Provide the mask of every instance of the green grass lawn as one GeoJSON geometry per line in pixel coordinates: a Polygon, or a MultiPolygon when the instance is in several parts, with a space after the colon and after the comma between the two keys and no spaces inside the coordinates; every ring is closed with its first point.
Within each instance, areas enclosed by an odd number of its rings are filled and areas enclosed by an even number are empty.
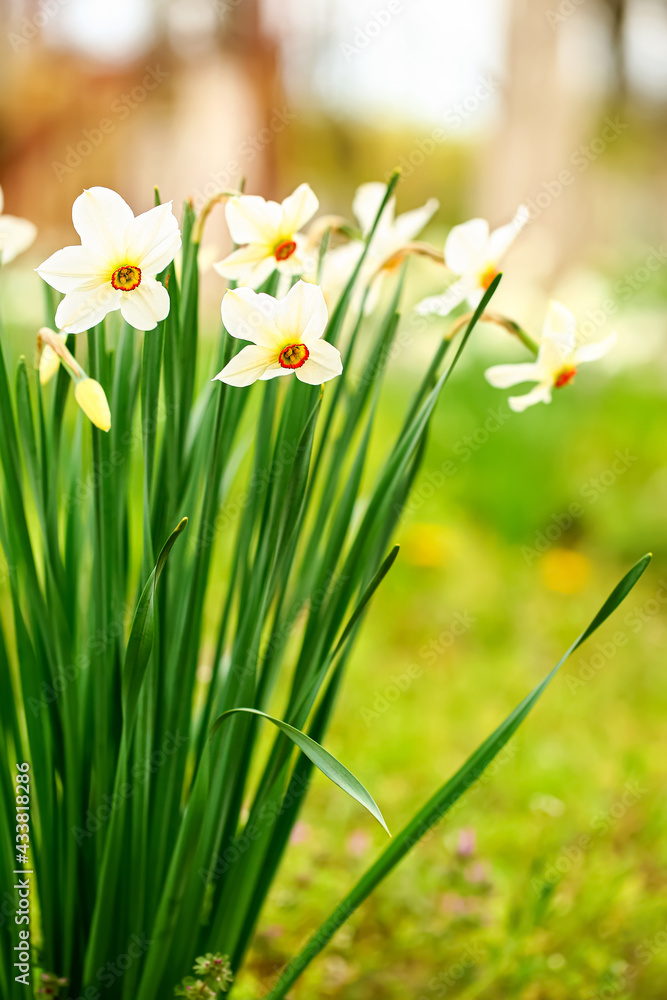
{"type": "MultiPolygon", "coordinates": [[[[664,394],[648,372],[610,380],[587,373],[549,406],[512,416],[502,394],[480,383],[480,360],[474,358],[440,404],[423,475],[399,533],[400,559],[377,595],[350,664],[347,683],[327,745],[372,789],[392,829],[396,831],[557,660],[630,564],[649,549],[656,558],[627,605],[572,659],[494,768],[359,911],[296,985],[294,997],[339,996],[351,1000],[440,997],[542,1000],[663,998],[667,964],[667,866],[665,777],[667,550],[664,394]]],[[[377,855],[384,835],[362,812],[317,775],[293,843],[264,915],[240,996],[254,997],[377,855]]],[[[400,417],[401,383],[394,372],[396,409],[387,406],[376,449],[400,417]]]]}

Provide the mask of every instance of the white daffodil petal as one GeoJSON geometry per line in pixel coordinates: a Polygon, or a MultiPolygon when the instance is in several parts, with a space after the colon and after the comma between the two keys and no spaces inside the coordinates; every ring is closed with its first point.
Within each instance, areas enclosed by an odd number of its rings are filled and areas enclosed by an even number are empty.
{"type": "Polygon", "coordinates": [[[37,228],[33,223],[27,220],[9,215],[0,216],[0,264],[8,263],[31,246],[37,236],[37,228]]]}
{"type": "Polygon", "coordinates": [[[322,271],[322,284],[327,292],[337,292],[346,284],[358,262],[363,251],[364,245],[361,241],[354,240],[334,248],[326,253],[322,271]]]}
{"type": "Polygon", "coordinates": [[[279,304],[273,297],[264,293],[258,293],[248,288],[240,288],[228,291],[222,299],[221,310],[222,321],[228,333],[236,338],[249,341],[264,348],[271,349],[275,356],[284,344],[284,339],[276,328],[275,317],[279,304]]]}
{"type": "Polygon", "coordinates": [[[214,378],[230,385],[238,387],[248,386],[261,378],[276,361],[275,351],[255,345],[251,345],[244,348],[228,362],[225,368],[214,378]]]}
{"type": "Polygon", "coordinates": [[[250,243],[231,252],[227,257],[213,265],[214,270],[224,278],[248,284],[258,285],[270,275],[277,265],[274,256],[268,256],[268,249],[264,244],[256,243],[250,243]]]}
{"type": "Polygon", "coordinates": [[[283,274],[294,275],[312,274],[315,278],[319,259],[319,247],[315,248],[310,245],[307,239],[301,234],[294,234],[296,249],[287,259],[280,261],[271,258],[273,266],[283,274]]]}
{"type": "Polygon", "coordinates": [[[497,263],[503,258],[514,241],[531,217],[528,208],[524,205],[520,205],[514,217],[511,222],[493,231],[489,238],[489,255],[491,262],[497,263]]]}
{"type": "Polygon", "coordinates": [[[153,277],[143,275],[140,285],[136,288],[121,295],[120,307],[121,313],[126,322],[137,330],[146,331],[154,329],[157,323],[165,319],[169,312],[170,304],[169,295],[167,289],[153,277]]]}
{"type": "Polygon", "coordinates": [[[104,187],[93,187],[86,190],[75,200],[72,210],[73,225],[81,239],[82,244],[100,254],[107,260],[111,262],[123,263],[122,258],[125,246],[124,235],[127,228],[134,219],[134,214],[122,197],[112,190],[104,187]]]}
{"type": "Polygon", "coordinates": [[[293,374],[293,369],[283,367],[277,360],[271,364],[269,366],[260,377],[260,380],[269,380],[274,378],[293,374]]]}
{"type": "Polygon", "coordinates": [[[556,377],[563,367],[574,363],[574,350],[565,340],[546,338],[541,342],[537,358],[537,363],[544,376],[545,381],[554,381],[556,377]]]}
{"type": "Polygon", "coordinates": [[[494,388],[505,389],[524,382],[535,381],[541,378],[540,366],[534,362],[496,365],[486,370],[485,377],[494,388]]]}
{"type": "Polygon", "coordinates": [[[515,412],[522,412],[531,406],[541,402],[546,403],[551,403],[551,385],[540,384],[536,386],[529,392],[523,396],[511,397],[508,398],[508,403],[511,409],[515,412]]]}
{"type": "MultiPolygon", "coordinates": [[[[387,184],[380,182],[370,182],[361,185],[356,191],[352,206],[353,213],[358,222],[364,235],[368,234],[380,209],[381,204],[387,192],[387,184]]],[[[392,196],[383,214],[383,221],[393,222],[395,210],[395,200],[392,196]]]]}
{"type": "Polygon", "coordinates": [[[275,313],[275,326],[283,338],[308,345],[322,337],[328,321],[328,313],[321,287],[299,280],[290,290],[283,300],[278,301],[275,313]]]}
{"type": "Polygon", "coordinates": [[[67,293],[59,305],[55,315],[56,324],[59,329],[67,333],[78,333],[86,331],[101,321],[109,312],[117,310],[120,306],[121,292],[113,288],[110,283],[84,290],[75,290],[67,293]]]}
{"type": "Polygon", "coordinates": [[[576,326],[576,321],[572,312],[559,302],[552,300],[549,304],[543,329],[543,338],[555,341],[573,350],[575,346],[576,326]]]}
{"type": "Polygon", "coordinates": [[[226,206],[225,212],[228,228],[233,241],[238,244],[257,243],[269,245],[279,240],[282,217],[282,208],[277,202],[267,201],[259,196],[243,195],[238,197],[230,199],[226,206]]]}
{"type": "Polygon", "coordinates": [[[312,385],[318,385],[334,378],[341,374],[343,369],[340,351],[326,341],[318,340],[309,345],[309,358],[301,367],[295,370],[297,378],[302,382],[312,385]]]}
{"type": "Polygon", "coordinates": [[[364,315],[369,315],[373,313],[379,304],[385,277],[384,272],[373,276],[365,276],[364,282],[367,286],[367,293],[363,302],[364,315]]]}
{"type": "Polygon", "coordinates": [[[599,360],[612,350],[617,341],[617,337],[615,333],[612,334],[600,342],[582,345],[575,350],[574,360],[576,364],[585,363],[599,360]]]}
{"type": "Polygon", "coordinates": [[[154,276],[166,268],[173,259],[181,244],[178,222],[172,211],[172,202],[158,206],[133,218],[125,231],[125,252],[123,261],[140,267],[143,275],[154,276]]]}
{"type": "Polygon", "coordinates": [[[474,289],[470,279],[465,277],[449,286],[444,293],[424,299],[414,308],[418,315],[433,315],[446,316],[463,301],[471,295],[474,289]]]}
{"type": "Polygon", "coordinates": [[[403,242],[407,242],[416,238],[432,217],[439,208],[439,203],[437,199],[431,197],[424,206],[402,214],[397,217],[394,222],[394,229],[403,242]]]}
{"type": "Polygon", "coordinates": [[[291,195],[284,199],[281,206],[282,210],[282,219],[281,230],[287,237],[291,237],[301,229],[315,214],[319,207],[318,198],[307,183],[302,183],[291,195]]]}
{"type": "Polygon", "coordinates": [[[67,247],[55,252],[35,270],[51,286],[63,293],[95,287],[110,279],[109,266],[103,257],[84,245],[67,247]]]}
{"type": "Polygon", "coordinates": [[[446,239],[444,253],[446,266],[456,274],[471,274],[482,270],[487,263],[488,253],[489,227],[487,220],[476,218],[452,228],[446,239]]]}

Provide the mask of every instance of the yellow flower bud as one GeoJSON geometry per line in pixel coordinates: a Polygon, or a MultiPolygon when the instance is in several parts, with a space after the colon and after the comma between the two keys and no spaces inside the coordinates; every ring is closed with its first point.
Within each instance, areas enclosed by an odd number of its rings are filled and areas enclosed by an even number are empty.
{"type": "Polygon", "coordinates": [[[103,389],[99,383],[93,379],[87,377],[77,383],[75,389],[75,398],[79,406],[94,425],[104,431],[109,431],[111,424],[111,416],[107,398],[103,389]]]}

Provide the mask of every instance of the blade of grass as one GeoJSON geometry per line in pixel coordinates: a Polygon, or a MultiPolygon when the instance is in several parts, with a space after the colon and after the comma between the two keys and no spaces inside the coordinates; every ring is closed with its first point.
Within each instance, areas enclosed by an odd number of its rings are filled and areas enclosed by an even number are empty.
{"type": "Polygon", "coordinates": [[[284,970],[275,986],[267,996],[267,1000],[281,1000],[307,966],[325,946],[338,929],[413,847],[446,813],[480,776],[516,731],[562,666],[577,648],[611,615],[630,592],[647,567],[651,557],[647,554],[635,564],[614,589],[588,626],[577,638],[556,665],[546,676],[516,707],[499,727],[485,740],[451,779],[444,784],[396,837],[380,857],[310,939],[306,945],[284,970]]]}

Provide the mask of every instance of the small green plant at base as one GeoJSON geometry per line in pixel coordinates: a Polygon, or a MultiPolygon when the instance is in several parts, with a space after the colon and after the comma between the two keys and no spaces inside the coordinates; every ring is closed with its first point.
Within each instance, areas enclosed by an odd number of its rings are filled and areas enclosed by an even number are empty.
{"type": "Polygon", "coordinates": [[[218,954],[207,953],[205,956],[201,956],[196,959],[193,968],[196,977],[186,977],[174,990],[176,996],[196,998],[200,1000],[213,1000],[229,990],[234,978],[229,961],[229,957],[218,954]]]}

